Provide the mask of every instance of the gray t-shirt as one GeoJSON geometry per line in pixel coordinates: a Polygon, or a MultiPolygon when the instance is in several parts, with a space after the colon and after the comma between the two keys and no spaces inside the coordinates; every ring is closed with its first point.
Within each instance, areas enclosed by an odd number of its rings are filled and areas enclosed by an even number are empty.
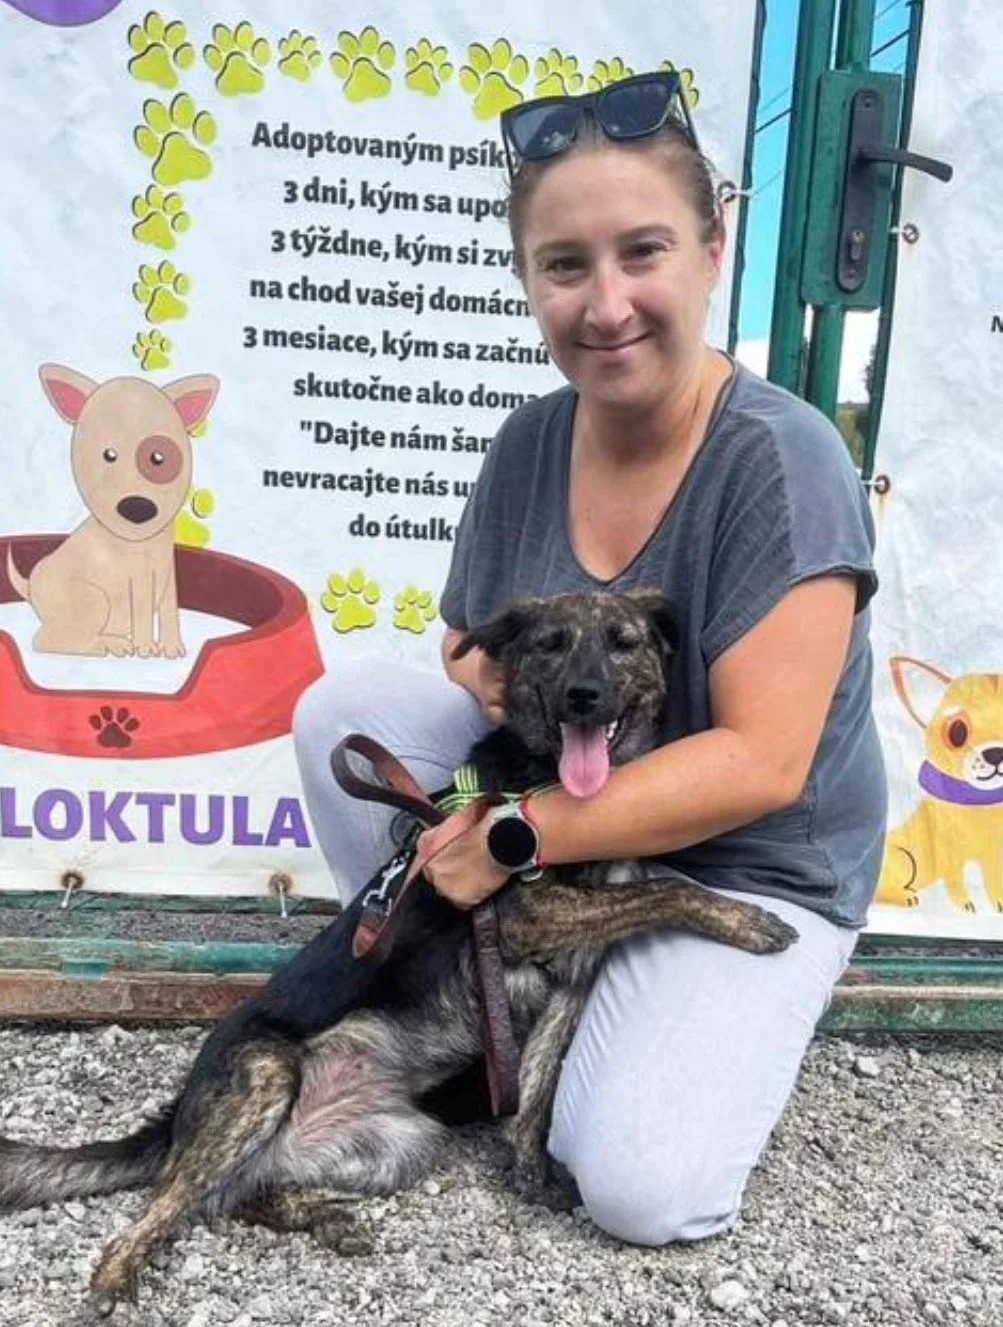
{"type": "Polygon", "coordinates": [[[509,417],[489,451],[458,528],[451,569],[441,601],[441,616],[454,629],[476,625],[512,598],[607,588],[618,591],[641,585],[661,588],[673,605],[680,632],[665,737],[669,741],[712,727],[707,671],[717,657],[766,615],[793,585],[832,571],[852,575],[857,583],[857,609],[848,656],[804,792],[797,804],[664,858],[701,882],[790,899],[843,925],[861,926],[878,878],[886,816],[886,790],[882,757],[870,706],[872,669],[867,605],[877,586],[872,561],[874,534],[867,498],[840,435],[824,416],[801,400],[736,364],[704,440],[666,514],[634,560],[613,581],[601,582],[580,565],[571,546],[566,508],[575,392],[569,387],[529,403],[509,417]]]}

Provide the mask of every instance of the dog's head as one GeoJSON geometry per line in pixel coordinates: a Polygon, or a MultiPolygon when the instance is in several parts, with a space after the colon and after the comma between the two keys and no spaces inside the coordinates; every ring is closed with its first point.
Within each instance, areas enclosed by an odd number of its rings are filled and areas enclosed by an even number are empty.
{"type": "Polygon", "coordinates": [[[928,664],[901,655],[889,660],[895,688],[906,710],[924,728],[927,759],[936,770],[981,792],[992,792],[1003,789],[1003,676],[996,674],[967,674],[953,678],[928,664]]]}
{"type": "Polygon", "coordinates": [[[534,755],[552,757],[563,785],[575,796],[590,797],[605,784],[611,764],[621,764],[659,744],[668,687],[669,661],[677,640],[670,608],[660,592],[644,590],[623,594],[574,594],[515,602],[463,637],[453,653],[456,659],[479,646],[504,669],[506,723],[534,755]]]}
{"type": "Polygon", "coordinates": [[[39,370],[44,390],[59,416],[73,426],[71,461],[74,477],[86,506],[99,523],[119,538],[132,542],[147,540],[169,526],[182,508],[191,484],[192,472],[191,433],[206,417],[218,391],[218,380],[210,375],[197,375],[160,387],[139,378],[116,378],[99,385],[82,374],[59,365],[45,365],[39,370]]]}

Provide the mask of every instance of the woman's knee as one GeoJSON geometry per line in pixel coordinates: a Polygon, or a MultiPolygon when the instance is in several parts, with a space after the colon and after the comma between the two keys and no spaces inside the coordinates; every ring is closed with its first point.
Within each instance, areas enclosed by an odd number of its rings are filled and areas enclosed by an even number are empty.
{"type": "Polygon", "coordinates": [[[374,688],[374,677],[387,666],[378,660],[368,659],[347,661],[330,669],[301,693],[294,710],[292,724],[293,735],[298,747],[320,733],[326,738],[341,735],[358,726],[370,701],[365,699],[379,693],[378,686],[374,688]]]}
{"type": "Polygon", "coordinates": [[[694,1241],[723,1233],[734,1225],[745,1177],[736,1178],[718,1158],[709,1158],[703,1167],[688,1159],[637,1155],[628,1163],[615,1161],[626,1154],[624,1148],[606,1145],[599,1139],[596,1146],[581,1146],[568,1167],[577,1182],[586,1212],[597,1226],[612,1236],[629,1243],[648,1246],[694,1241]]]}

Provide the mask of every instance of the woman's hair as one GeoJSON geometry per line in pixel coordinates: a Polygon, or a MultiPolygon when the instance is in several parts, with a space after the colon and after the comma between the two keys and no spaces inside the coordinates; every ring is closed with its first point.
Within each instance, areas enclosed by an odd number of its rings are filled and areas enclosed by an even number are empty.
{"type": "Polygon", "coordinates": [[[508,198],[508,222],[513,248],[513,268],[521,280],[525,277],[522,243],[528,209],[538,183],[547,170],[573,152],[603,150],[627,151],[661,157],[667,172],[680,183],[700,222],[700,240],[706,246],[724,235],[724,221],[715,189],[712,164],[692,143],[682,126],[670,120],[654,135],[632,140],[610,140],[588,116],[581,127],[578,137],[568,151],[541,161],[522,161],[511,179],[508,198]]]}

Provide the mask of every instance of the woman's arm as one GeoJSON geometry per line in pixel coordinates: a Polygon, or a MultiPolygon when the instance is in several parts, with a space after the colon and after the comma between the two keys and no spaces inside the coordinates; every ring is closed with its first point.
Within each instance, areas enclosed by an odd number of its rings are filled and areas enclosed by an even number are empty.
{"type": "MultiPolygon", "coordinates": [[[[757,624],[716,660],[709,672],[713,728],[666,745],[613,771],[602,792],[587,800],[576,799],[561,789],[532,797],[529,810],[540,831],[543,861],[557,863],[660,855],[718,835],[796,801],[808,775],[844,664],[852,628],[856,588],[851,577],[826,576],[797,585],[757,624]]],[[[505,877],[487,855],[483,825],[454,842],[431,864],[428,872],[438,890],[460,906],[473,906],[500,885],[505,877]]]]}

